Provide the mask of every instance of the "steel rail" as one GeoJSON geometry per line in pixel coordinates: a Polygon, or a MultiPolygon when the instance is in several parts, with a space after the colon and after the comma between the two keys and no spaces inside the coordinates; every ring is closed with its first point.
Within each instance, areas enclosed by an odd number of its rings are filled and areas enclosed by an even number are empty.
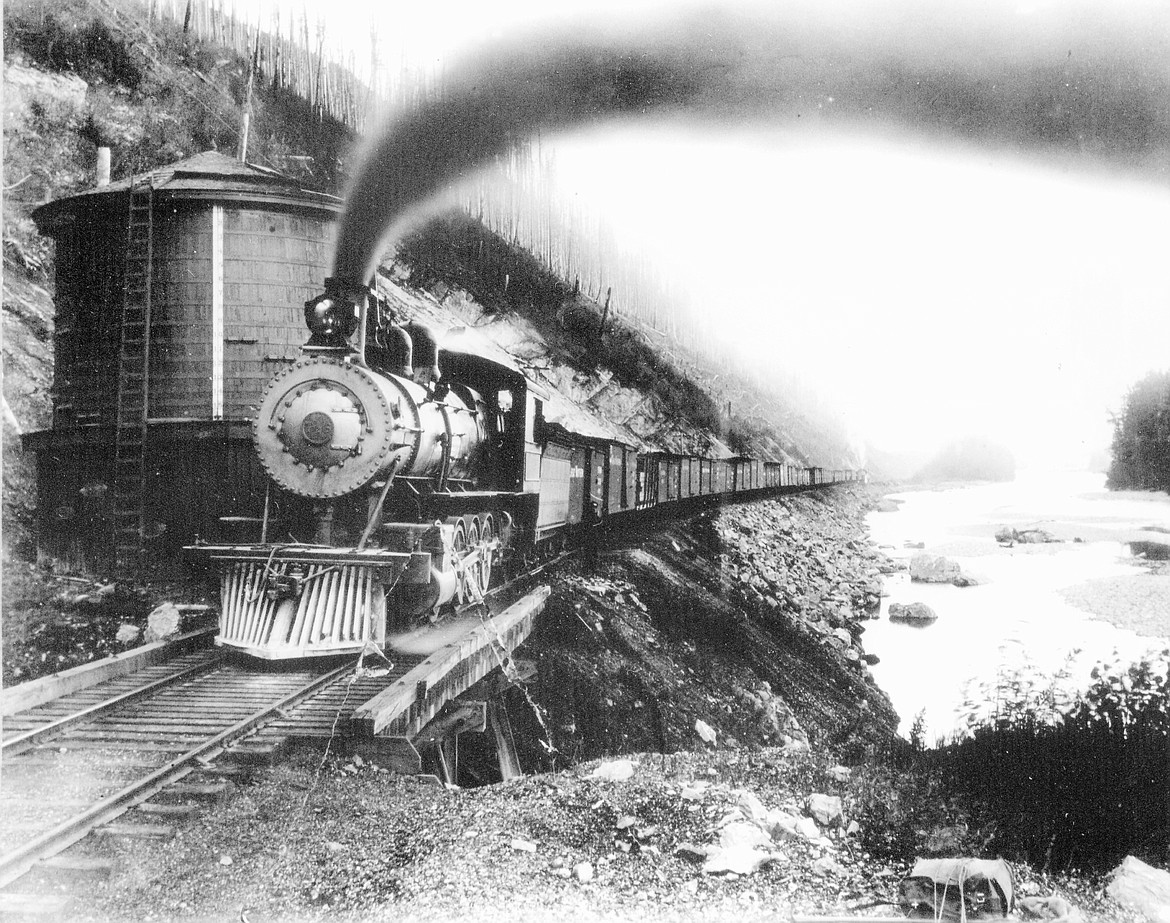
{"type": "Polygon", "coordinates": [[[0,751],[6,757],[11,757],[25,751],[37,742],[84,721],[93,719],[103,713],[193,676],[210,670],[223,662],[224,656],[221,652],[212,652],[204,662],[188,666],[173,673],[95,704],[3,741],[0,745],[0,751]]]}
{"type": "Polygon", "coordinates": [[[139,803],[143,802],[174,781],[192,771],[190,764],[211,751],[221,748],[259,726],[271,717],[296,704],[353,670],[353,663],[348,663],[313,679],[297,689],[199,744],[132,784],[98,802],[79,814],[42,833],[0,857],[0,888],[5,887],[29,871],[39,861],[57,854],[88,835],[93,829],[114,819],[139,803]]]}

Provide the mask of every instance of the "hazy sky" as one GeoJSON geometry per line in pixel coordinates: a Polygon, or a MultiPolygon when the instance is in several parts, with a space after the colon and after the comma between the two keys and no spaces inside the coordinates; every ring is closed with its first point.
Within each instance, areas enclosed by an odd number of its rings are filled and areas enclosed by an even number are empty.
{"type": "Polygon", "coordinates": [[[646,134],[583,140],[563,150],[557,163],[566,184],[575,182],[609,214],[625,216],[617,226],[687,277],[745,352],[802,372],[825,391],[862,433],[884,448],[931,447],[944,438],[979,431],[1010,442],[1025,462],[1056,451],[1080,460],[1108,438],[1107,411],[1137,376],[1153,368],[1170,368],[1170,186],[1075,172],[1009,156],[854,133],[790,133],[713,139],[646,134]]]}
{"type": "MultiPolygon", "coordinates": [[[[728,97],[739,110],[724,123],[673,118],[563,133],[556,140],[557,173],[565,195],[583,197],[606,217],[620,241],[649,250],[691,288],[747,354],[807,375],[846,413],[855,432],[888,449],[926,447],[969,432],[1009,441],[1026,463],[1054,453],[1078,461],[1109,438],[1106,417],[1133,379],[1170,365],[1170,161],[1164,164],[1170,28],[1166,5],[1138,0],[1088,3],[842,3],[784,7],[792,49],[751,49],[751,41],[776,44],[772,33],[736,34],[744,4],[714,3],[699,7],[705,20],[722,24],[754,55],[755,73],[728,97]],[[753,107],[773,75],[788,93],[759,117],[753,107]],[[921,91],[922,74],[935,83],[921,91]]],[[[357,45],[375,19],[384,61],[397,49],[415,62],[450,70],[482,44],[558,27],[567,14],[612,27],[633,6],[669,21],[676,4],[591,3],[330,3],[327,23],[332,36],[352,22],[357,45]]],[[[720,52],[696,46],[719,66],[720,52]]]]}

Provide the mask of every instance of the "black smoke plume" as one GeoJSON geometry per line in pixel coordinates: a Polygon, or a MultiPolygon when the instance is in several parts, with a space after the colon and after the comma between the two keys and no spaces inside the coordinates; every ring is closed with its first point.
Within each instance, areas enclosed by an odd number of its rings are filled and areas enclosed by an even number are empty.
{"type": "Polygon", "coordinates": [[[696,9],[669,22],[645,23],[617,32],[584,27],[555,34],[530,34],[470,56],[445,77],[441,94],[416,110],[394,117],[368,145],[349,189],[333,266],[336,277],[358,282],[368,280],[386,240],[448,184],[477,171],[517,141],[541,131],[588,128],[610,120],[651,116],[720,126],[775,128],[810,124],[889,132],[1030,155],[1049,154],[1083,168],[1119,171],[1165,182],[1170,176],[1170,7],[1154,4],[1126,8],[1070,2],[1028,17],[996,4],[875,5],[862,12],[833,5],[754,14],[720,8],[696,9]]]}

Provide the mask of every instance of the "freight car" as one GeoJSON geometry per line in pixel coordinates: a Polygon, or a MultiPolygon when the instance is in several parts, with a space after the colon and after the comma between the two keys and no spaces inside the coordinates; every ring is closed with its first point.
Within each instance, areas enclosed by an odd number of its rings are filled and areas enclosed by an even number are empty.
{"type": "Polygon", "coordinates": [[[502,562],[565,546],[581,531],[660,510],[852,478],[852,473],[793,468],[750,458],[713,459],[644,451],[614,441],[581,435],[543,418],[547,394],[498,351],[458,330],[441,338],[420,323],[400,323],[370,289],[329,279],[324,293],[304,306],[310,338],[299,359],[269,381],[254,422],[254,447],[282,502],[266,503],[259,543],[198,545],[188,550],[214,563],[221,570],[221,619],[217,643],[269,660],[354,653],[463,603],[483,598],[502,562]]]}

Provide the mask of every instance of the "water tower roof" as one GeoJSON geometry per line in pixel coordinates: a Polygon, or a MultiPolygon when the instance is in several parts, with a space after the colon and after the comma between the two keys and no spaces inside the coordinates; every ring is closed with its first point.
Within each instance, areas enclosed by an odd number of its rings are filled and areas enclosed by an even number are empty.
{"type": "Polygon", "coordinates": [[[50,202],[37,209],[32,215],[40,228],[49,233],[81,212],[126,211],[125,199],[128,191],[149,181],[156,196],[172,200],[205,200],[219,203],[232,202],[290,207],[331,215],[340,212],[341,200],[334,196],[305,189],[294,179],[275,170],[244,162],[217,151],[205,151],[175,163],[50,202]]]}

